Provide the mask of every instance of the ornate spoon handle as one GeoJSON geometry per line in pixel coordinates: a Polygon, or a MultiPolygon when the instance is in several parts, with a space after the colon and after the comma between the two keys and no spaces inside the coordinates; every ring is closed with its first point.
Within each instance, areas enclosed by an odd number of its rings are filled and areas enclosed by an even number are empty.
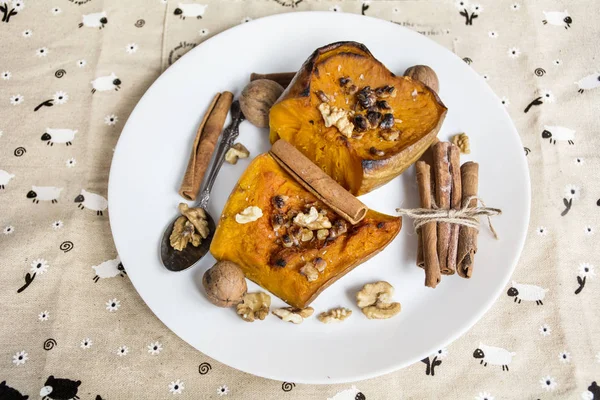
{"type": "Polygon", "coordinates": [[[239,126],[245,118],[240,108],[239,101],[235,100],[231,106],[232,122],[225,128],[215,153],[215,157],[213,162],[210,166],[204,179],[200,191],[200,195],[196,204],[197,207],[206,208],[209,201],[211,191],[219,171],[224,161],[226,153],[233,144],[239,135],[239,126]]]}

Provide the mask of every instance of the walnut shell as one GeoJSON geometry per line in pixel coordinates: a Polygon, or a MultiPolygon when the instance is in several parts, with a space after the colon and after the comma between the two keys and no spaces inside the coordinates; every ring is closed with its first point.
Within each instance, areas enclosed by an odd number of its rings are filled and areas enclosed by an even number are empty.
{"type": "Polygon", "coordinates": [[[274,81],[266,79],[258,79],[249,83],[243,90],[239,100],[241,109],[246,119],[254,125],[261,128],[265,128],[269,126],[269,112],[271,107],[283,93],[284,89],[281,85],[274,81]]]}
{"type": "Polygon", "coordinates": [[[439,81],[437,75],[433,69],[428,66],[424,65],[416,65],[409,68],[405,71],[404,76],[408,76],[415,80],[422,82],[437,93],[439,93],[439,81]]]}
{"type": "Polygon", "coordinates": [[[219,261],[204,273],[202,282],[208,298],[215,305],[221,307],[230,307],[239,304],[247,291],[247,286],[244,274],[238,265],[229,261],[219,261]]]}

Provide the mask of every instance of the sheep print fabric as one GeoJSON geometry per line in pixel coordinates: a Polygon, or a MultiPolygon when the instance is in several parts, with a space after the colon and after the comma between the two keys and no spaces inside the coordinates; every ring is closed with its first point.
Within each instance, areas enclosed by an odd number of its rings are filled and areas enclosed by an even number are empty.
{"type": "Polygon", "coordinates": [[[476,4],[466,0],[333,1],[325,0],[0,0],[0,399],[312,399],[316,400],[427,399],[600,399],[600,122],[600,44],[600,3],[593,1],[538,0],[481,0],[476,4]],[[132,286],[113,244],[106,198],[109,170],[114,149],[130,112],[153,81],[185,52],[225,29],[271,14],[308,10],[357,13],[392,21],[430,37],[458,55],[489,83],[519,129],[531,175],[532,209],[526,244],[512,279],[489,312],[466,335],[411,366],[375,379],[340,385],[307,385],[269,380],[242,373],[205,356],[172,333],[153,315],[132,286]]]}

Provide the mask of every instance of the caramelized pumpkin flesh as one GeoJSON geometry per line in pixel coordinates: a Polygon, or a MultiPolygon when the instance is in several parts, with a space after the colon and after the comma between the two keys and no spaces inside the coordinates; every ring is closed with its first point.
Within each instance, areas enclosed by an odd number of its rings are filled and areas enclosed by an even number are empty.
{"type": "Polygon", "coordinates": [[[218,224],[210,250],[217,260],[232,261],[241,267],[245,276],[294,307],[302,308],[306,306],[327,287],[348,272],[380,251],[395,238],[401,227],[401,219],[370,210],[362,221],[353,226],[342,219],[294,180],[270,155],[264,154],[257,157],[246,170],[228,199],[218,224]],[[262,209],[262,216],[255,221],[243,224],[236,222],[235,216],[251,205],[262,209]],[[318,219],[308,224],[310,213],[318,213],[318,219]]]}
{"type": "Polygon", "coordinates": [[[446,109],[435,93],[425,85],[408,77],[396,76],[370,54],[364,45],[353,42],[339,42],[316,50],[304,64],[279,100],[270,110],[270,139],[272,144],[281,137],[291,143],[345,188],[356,195],[367,193],[392,179],[417,160],[433,141],[445,116],[446,109]],[[347,123],[329,126],[320,106],[343,113],[353,128],[348,128],[347,123]]]}

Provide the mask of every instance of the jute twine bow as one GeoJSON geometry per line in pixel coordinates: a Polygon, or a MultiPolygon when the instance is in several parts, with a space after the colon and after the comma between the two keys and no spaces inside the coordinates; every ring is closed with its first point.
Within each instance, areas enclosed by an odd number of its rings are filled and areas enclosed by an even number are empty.
{"type": "Polygon", "coordinates": [[[471,196],[464,200],[464,206],[460,209],[456,210],[452,209],[439,209],[434,203],[431,209],[422,208],[410,209],[395,209],[402,216],[408,216],[414,220],[414,228],[416,232],[421,226],[430,222],[443,222],[467,226],[474,229],[479,230],[479,216],[487,216],[489,228],[496,240],[498,236],[489,217],[499,215],[503,212],[499,209],[486,207],[485,203],[477,196],[471,196]],[[477,200],[482,206],[469,207],[471,200],[477,200]]]}

